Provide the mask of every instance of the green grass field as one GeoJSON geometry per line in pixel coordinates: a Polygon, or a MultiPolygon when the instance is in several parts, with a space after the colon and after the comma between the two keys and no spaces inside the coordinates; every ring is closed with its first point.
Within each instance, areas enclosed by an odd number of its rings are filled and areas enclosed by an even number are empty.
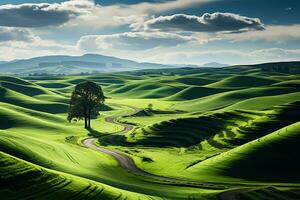
{"type": "Polygon", "coordinates": [[[34,77],[17,77],[0,76],[0,199],[101,199],[105,200],[182,199],[239,199],[243,200],[270,199],[295,200],[300,199],[300,162],[299,158],[300,148],[300,73],[283,73],[263,71],[259,66],[237,66],[211,70],[203,68],[160,69],[78,76],[34,77]],[[92,130],[83,129],[83,121],[68,123],[67,118],[69,97],[75,85],[86,80],[93,81],[102,86],[104,93],[107,98],[98,118],[92,120],[92,130]],[[138,168],[150,174],[161,177],[170,178],[170,180],[137,174],[123,167],[110,155],[93,150],[83,145],[82,140],[96,136],[98,146],[117,151],[132,158],[138,168]],[[122,134],[113,134],[124,130],[124,123],[133,127],[122,134]],[[113,124],[106,119],[116,115],[113,124]],[[133,108],[138,108],[138,112],[130,116],[133,108]]]}

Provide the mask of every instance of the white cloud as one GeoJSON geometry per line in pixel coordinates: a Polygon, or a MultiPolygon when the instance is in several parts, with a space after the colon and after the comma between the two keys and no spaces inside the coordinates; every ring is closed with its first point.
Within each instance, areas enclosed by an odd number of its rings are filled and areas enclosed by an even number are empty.
{"type": "Polygon", "coordinates": [[[263,40],[271,42],[278,42],[280,43],[289,40],[296,39],[300,39],[300,25],[269,25],[271,26],[266,26],[264,31],[260,31],[246,32],[239,34],[225,34],[219,36],[223,38],[230,40],[239,42],[240,41],[250,41],[263,40]]]}
{"type": "Polygon", "coordinates": [[[40,38],[34,35],[32,31],[27,29],[19,28],[4,27],[0,27],[0,42],[15,41],[20,41],[33,42],[39,40],[40,38]]]}
{"type": "Polygon", "coordinates": [[[198,41],[194,37],[190,36],[184,36],[173,33],[154,32],[148,33],[150,32],[126,32],[124,33],[108,35],[92,35],[84,36],[79,40],[77,45],[79,49],[90,52],[95,52],[107,49],[120,50],[144,50],[153,48],[158,47],[172,47],[177,45],[194,41],[198,41]]]}
{"type": "Polygon", "coordinates": [[[40,56],[51,55],[57,55],[61,54],[68,55],[78,55],[82,52],[79,52],[75,46],[66,44],[58,43],[54,41],[46,40],[42,40],[38,39],[40,40],[35,40],[30,42],[28,41],[12,41],[2,42],[0,46],[0,60],[5,60],[22,59],[40,56]]]}
{"type": "Polygon", "coordinates": [[[268,62],[293,61],[300,60],[300,49],[293,50],[289,49],[272,48],[270,49],[264,49],[252,51],[223,50],[208,51],[190,52],[173,52],[162,54],[156,55],[147,61],[159,61],[163,63],[177,63],[188,64],[186,63],[193,64],[202,64],[211,62],[215,62],[233,64],[252,64],[268,62]]]}
{"type": "Polygon", "coordinates": [[[264,30],[264,26],[261,21],[257,18],[252,18],[232,13],[223,13],[217,12],[212,14],[206,13],[201,16],[189,15],[181,14],[177,14],[169,16],[162,16],[151,19],[141,23],[141,21],[132,24],[131,27],[135,30],[143,29],[146,30],[175,31],[180,31],[203,32],[220,32],[224,31],[237,32],[243,32],[253,30],[264,30]]]}
{"type": "Polygon", "coordinates": [[[114,27],[130,23],[134,21],[138,21],[145,18],[145,17],[149,16],[163,12],[172,10],[180,8],[180,9],[191,6],[196,5],[194,4],[201,5],[209,2],[218,1],[220,0],[174,0],[170,1],[163,1],[154,3],[146,2],[139,3],[135,4],[118,4],[107,6],[95,5],[89,8],[85,14],[74,20],[67,25],[78,26],[84,26],[94,28],[94,29],[106,27],[114,27]]]}
{"type": "Polygon", "coordinates": [[[169,1],[164,1],[153,3],[148,2],[144,2],[136,4],[128,5],[125,4],[108,6],[102,7],[103,8],[108,10],[106,11],[121,11],[117,13],[114,13],[113,17],[114,16],[129,16],[135,14],[154,14],[172,10],[180,8],[180,9],[188,7],[195,5],[200,5],[211,2],[220,1],[218,0],[173,0],[169,1]]]}
{"type": "Polygon", "coordinates": [[[272,49],[267,49],[257,50],[250,53],[250,56],[253,57],[260,59],[258,60],[273,61],[295,61],[300,60],[300,49],[288,49],[274,48],[270,48],[272,49]]]}
{"type": "Polygon", "coordinates": [[[49,4],[51,3],[36,3],[38,4],[31,3],[27,3],[15,5],[10,4],[0,5],[0,26],[15,27],[28,27],[35,28],[33,27],[56,26],[61,25],[81,15],[87,14],[95,5],[93,1],[85,0],[73,0],[65,2],[49,4]]]}
{"type": "Polygon", "coordinates": [[[149,2],[145,2],[134,4],[118,4],[107,6],[102,6],[96,3],[92,0],[70,0],[59,3],[27,3],[15,5],[11,4],[0,5],[0,26],[17,27],[30,27],[32,28],[48,26],[58,26],[62,25],[80,27],[89,27],[95,29],[97,29],[109,26],[114,27],[124,24],[126,24],[125,20],[118,20],[118,17],[125,18],[129,16],[134,16],[135,18],[139,18],[154,14],[179,8],[187,7],[196,4],[200,5],[209,2],[216,1],[218,0],[180,0],[164,1],[153,3],[149,2]]]}

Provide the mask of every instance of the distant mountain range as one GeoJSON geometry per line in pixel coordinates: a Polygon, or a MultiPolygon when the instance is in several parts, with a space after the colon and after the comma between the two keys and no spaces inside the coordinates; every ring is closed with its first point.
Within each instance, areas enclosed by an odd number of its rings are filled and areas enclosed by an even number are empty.
{"type": "Polygon", "coordinates": [[[229,65],[217,63],[209,63],[201,66],[195,65],[174,64],[168,65],[152,63],[137,62],[130,60],[96,54],[86,54],[81,56],[73,56],[61,55],[49,56],[37,57],[28,59],[16,60],[8,62],[0,61],[0,73],[4,74],[25,75],[42,75],[49,74],[53,75],[58,74],[65,74],[67,75],[72,74],[91,73],[106,72],[123,71],[145,69],[150,69],[182,67],[224,67],[229,65]]]}
{"type": "Polygon", "coordinates": [[[228,64],[224,64],[215,62],[210,62],[212,63],[207,63],[200,66],[201,67],[209,67],[212,68],[210,67],[216,68],[220,68],[230,66],[228,64]]]}
{"type": "Polygon", "coordinates": [[[188,64],[171,64],[172,66],[179,67],[183,67],[198,68],[202,67],[205,68],[220,68],[230,66],[229,64],[225,64],[214,62],[210,62],[212,63],[206,63],[202,65],[188,64]]]}
{"type": "Polygon", "coordinates": [[[37,57],[28,59],[11,61],[12,62],[0,62],[0,73],[13,74],[19,75],[38,74],[72,74],[89,73],[106,72],[121,71],[141,69],[148,69],[163,68],[174,67],[174,66],[151,63],[141,63],[129,60],[95,54],[87,54],[80,56],[71,56],[61,55],[51,56],[37,57]]]}

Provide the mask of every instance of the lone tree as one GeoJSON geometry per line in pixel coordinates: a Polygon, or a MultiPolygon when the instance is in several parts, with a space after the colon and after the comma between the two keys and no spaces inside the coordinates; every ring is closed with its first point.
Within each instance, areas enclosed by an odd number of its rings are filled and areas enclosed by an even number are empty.
{"type": "Polygon", "coordinates": [[[74,119],[79,120],[84,119],[85,123],[85,128],[90,130],[91,126],[90,122],[92,114],[93,115],[97,115],[99,110],[99,106],[104,103],[105,98],[103,93],[101,87],[96,84],[96,83],[89,81],[76,85],[75,89],[72,93],[71,97],[69,111],[67,120],[70,122],[74,119]]]}
{"type": "Polygon", "coordinates": [[[154,104],[150,103],[148,105],[148,110],[152,111],[153,109],[153,105],[154,104]]]}

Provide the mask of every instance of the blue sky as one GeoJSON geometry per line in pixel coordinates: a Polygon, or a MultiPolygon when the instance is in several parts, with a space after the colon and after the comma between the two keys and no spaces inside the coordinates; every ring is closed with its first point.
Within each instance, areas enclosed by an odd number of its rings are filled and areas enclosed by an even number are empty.
{"type": "Polygon", "coordinates": [[[275,61],[300,60],[300,2],[295,0],[181,0],[150,0],[146,1],[130,0],[117,1],[111,0],[75,0],[63,1],[53,0],[49,1],[41,0],[30,1],[26,0],[1,0],[0,5],[0,51],[5,53],[0,54],[0,60],[8,60],[47,55],[61,54],[78,55],[86,53],[96,53],[121,57],[135,60],[162,63],[173,63],[202,64],[208,62],[219,62],[231,64],[244,64],[275,61]]]}

